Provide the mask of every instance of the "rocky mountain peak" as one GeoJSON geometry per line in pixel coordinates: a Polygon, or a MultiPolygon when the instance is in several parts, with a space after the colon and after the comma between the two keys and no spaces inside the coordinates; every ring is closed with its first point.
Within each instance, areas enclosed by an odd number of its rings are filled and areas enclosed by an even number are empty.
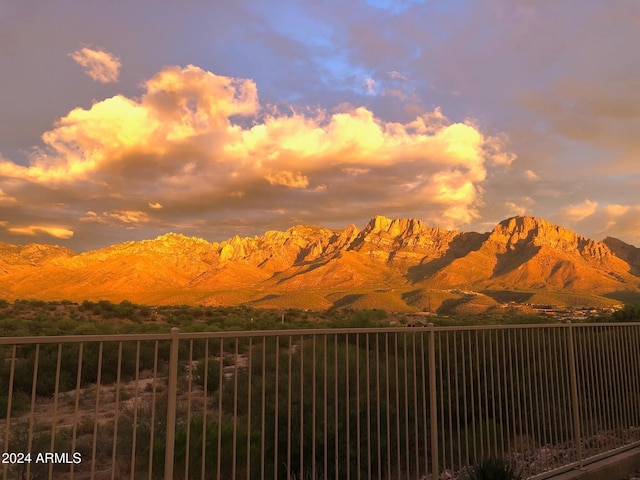
{"type": "Polygon", "coordinates": [[[65,247],[53,245],[33,244],[29,244],[22,246],[13,245],[0,242],[0,260],[12,263],[23,263],[36,265],[44,262],[53,261],[57,259],[62,259],[74,256],[75,252],[65,247]]]}
{"type": "Polygon", "coordinates": [[[581,255],[601,259],[612,254],[606,245],[579,235],[573,231],[537,217],[527,216],[515,216],[500,222],[491,233],[489,240],[501,244],[509,250],[524,246],[547,247],[573,254],[577,253],[581,255]]]}
{"type": "Polygon", "coordinates": [[[390,236],[395,237],[402,235],[406,235],[417,234],[427,229],[427,226],[420,220],[413,218],[401,218],[391,219],[381,215],[377,215],[372,218],[364,229],[362,233],[373,234],[385,233],[390,236]]]}
{"type": "Polygon", "coordinates": [[[189,237],[179,233],[169,232],[169,233],[159,236],[154,241],[161,243],[166,246],[188,245],[193,244],[210,245],[210,243],[203,239],[198,237],[189,237]]]}
{"type": "Polygon", "coordinates": [[[428,258],[435,258],[445,254],[452,240],[459,233],[440,229],[428,227],[421,220],[408,218],[392,219],[382,216],[374,216],[366,226],[350,244],[349,249],[368,254],[372,258],[382,261],[398,260],[403,261],[418,261],[428,258]]]}
{"type": "Polygon", "coordinates": [[[628,244],[623,241],[613,237],[607,237],[601,242],[606,245],[615,253],[622,258],[629,256],[636,256],[640,257],[640,249],[632,245],[628,244]]]}
{"type": "Polygon", "coordinates": [[[605,245],[618,257],[630,265],[632,273],[640,276],[640,249],[634,246],[612,237],[607,237],[601,243],[605,245]]]}
{"type": "Polygon", "coordinates": [[[402,235],[416,235],[427,229],[426,225],[421,220],[408,218],[394,219],[393,220],[383,216],[377,216],[373,217],[363,231],[366,234],[377,234],[384,233],[390,236],[395,237],[402,235]]]}
{"type": "Polygon", "coordinates": [[[578,240],[578,235],[569,230],[536,217],[526,216],[517,216],[505,220],[499,223],[494,229],[490,237],[490,239],[499,243],[503,243],[510,249],[517,245],[525,243],[537,246],[549,246],[553,247],[574,246],[578,240]]]}
{"type": "Polygon", "coordinates": [[[371,219],[367,225],[364,230],[368,230],[374,232],[387,231],[391,223],[391,219],[381,215],[374,215],[371,219]]]}

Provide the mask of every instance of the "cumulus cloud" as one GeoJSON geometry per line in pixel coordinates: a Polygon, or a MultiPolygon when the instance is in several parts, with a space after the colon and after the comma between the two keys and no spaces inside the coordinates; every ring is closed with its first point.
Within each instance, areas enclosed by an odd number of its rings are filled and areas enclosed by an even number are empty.
{"type": "Polygon", "coordinates": [[[308,187],[309,183],[307,177],[298,172],[284,171],[279,172],[269,173],[265,177],[271,185],[279,185],[288,187],[293,188],[304,188],[308,187]]]}
{"type": "Polygon", "coordinates": [[[115,210],[111,211],[104,211],[101,215],[93,211],[88,211],[85,215],[80,217],[78,221],[85,222],[92,222],[101,224],[116,225],[126,224],[128,227],[132,227],[138,224],[144,224],[150,222],[151,219],[147,213],[143,211],[131,210],[115,210]]]}
{"type": "Polygon", "coordinates": [[[388,72],[389,77],[395,80],[403,80],[401,81],[407,80],[407,77],[401,74],[400,72],[394,70],[388,72]]]}
{"type": "Polygon", "coordinates": [[[276,108],[259,104],[256,84],[252,80],[219,76],[194,66],[165,68],[144,84],[145,91],[138,99],[119,95],[97,102],[87,109],[77,108],[59,120],[42,138],[46,147],[34,153],[28,166],[0,159],[0,186],[9,181],[23,185],[22,195],[37,185],[53,201],[73,186],[78,221],[118,224],[129,228],[144,225],[164,228],[157,215],[162,208],[164,222],[211,219],[223,211],[245,216],[251,212],[285,210],[293,221],[315,222],[335,211],[347,216],[346,204],[366,218],[373,214],[393,211],[422,218],[442,226],[457,227],[477,218],[489,169],[504,169],[516,158],[508,150],[505,136],[484,134],[473,122],[450,122],[439,108],[423,112],[408,123],[383,121],[365,107],[345,107],[333,113],[323,109],[281,112],[276,108]],[[92,204],[80,203],[84,195],[92,204]]]}
{"type": "Polygon", "coordinates": [[[83,68],[85,73],[95,81],[103,83],[118,82],[119,71],[121,64],[119,58],[112,54],[104,50],[85,47],[68,55],[83,68]]]}
{"type": "Polygon", "coordinates": [[[578,205],[570,205],[562,210],[563,216],[570,222],[579,222],[591,215],[597,210],[598,203],[596,201],[592,201],[586,198],[583,203],[578,205]]]}
{"type": "Polygon", "coordinates": [[[367,93],[371,94],[375,94],[376,92],[376,84],[375,80],[371,78],[366,78],[365,83],[367,93]]]}
{"type": "Polygon", "coordinates": [[[123,223],[143,223],[149,221],[149,217],[146,212],[141,211],[121,210],[109,212],[104,212],[104,216],[116,219],[123,223]]]}
{"type": "Polygon", "coordinates": [[[603,209],[606,215],[613,218],[620,217],[624,215],[633,209],[637,211],[640,207],[636,206],[632,207],[629,205],[625,205],[614,204],[610,205],[606,205],[603,209]]]}
{"type": "Polygon", "coordinates": [[[528,179],[534,181],[536,181],[540,179],[539,175],[537,174],[533,171],[528,169],[524,171],[524,176],[528,179]]]}
{"type": "Polygon", "coordinates": [[[587,235],[597,236],[596,241],[608,236],[615,237],[639,247],[640,247],[640,205],[626,204],[607,204],[607,205],[585,208],[580,220],[575,223],[574,227],[577,231],[582,232],[587,235]]]}
{"type": "Polygon", "coordinates": [[[11,227],[7,228],[8,232],[18,235],[35,236],[41,233],[60,239],[68,239],[75,235],[73,231],[63,227],[36,225],[30,225],[32,226],[16,227],[11,227]]]}
{"type": "Polygon", "coordinates": [[[509,216],[518,216],[531,215],[531,208],[535,202],[531,197],[521,197],[517,202],[513,201],[508,201],[504,203],[509,216]]]}
{"type": "Polygon", "coordinates": [[[98,175],[153,174],[155,169],[158,175],[178,174],[189,169],[190,162],[184,160],[190,157],[197,158],[200,162],[218,153],[224,136],[238,133],[229,123],[229,116],[253,113],[257,110],[256,88],[254,82],[218,76],[189,65],[184,69],[168,67],[145,83],[147,91],[139,102],[120,95],[96,103],[89,109],[76,108],[56,123],[55,128],[41,136],[49,150],[35,155],[30,166],[24,167],[9,161],[0,161],[0,176],[18,178],[46,184],[74,182],[98,175]]]}
{"type": "Polygon", "coordinates": [[[593,222],[593,227],[604,224],[605,228],[598,230],[603,234],[620,238],[633,243],[636,246],[640,248],[640,205],[628,205],[614,204],[605,206],[600,213],[600,215],[594,215],[593,222]]]}

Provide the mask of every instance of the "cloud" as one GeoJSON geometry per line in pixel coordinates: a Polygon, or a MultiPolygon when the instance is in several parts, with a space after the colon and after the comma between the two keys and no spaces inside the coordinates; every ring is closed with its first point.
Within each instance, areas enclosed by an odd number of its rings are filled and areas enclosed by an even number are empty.
{"type": "Polygon", "coordinates": [[[354,176],[369,173],[370,169],[364,168],[343,168],[342,171],[348,175],[350,175],[354,176]]]}
{"type": "Polygon", "coordinates": [[[190,166],[183,159],[191,155],[202,161],[212,154],[219,153],[223,137],[235,133],[229,122],[229,116],[254,113],[258,107],[254,82],[218,76],[189,65],[189,68],[168,67],[145,83],[147,91],[140,102],[118,95],[96,103],[89,109],[76,108],[57,122],[54,129],[43,134],[42,139],[49,148],[46,152],[37,152],[28,168],[9,161],[0,161],[0,176],[19,178],[45,184],[75,182],[96,175],[152,174],[157,168],[157,175],[178,174],[190,166]]]}
{"type": "Polygon", "coordinates": [[[146,224],[151,220],[148,214],[144,211],[130,210],[114,210],[112,211],[105,211],[100,215],[93,211],[89,211],[83,216],[79,218],[79,221],[84,222],[90,222],[109,225],[118,225],[125,224],[129,227],[135,226],[137,224],[146,224]]]}
{"type": "Polygon", "coordinates": [[[524,176],[528,179],[534,181],[536,181],[540,179],[539,175],[534,172],[535,171],[529,170],[525,170],[524,172],[524,176]]]}
{"type": "Polygon", "coordinates": [[[601,212],[592,219],[593,223],[593,228],[600,226],[599,232],[605,235],[610,236],[618,237],[630,242],[640,248],[640,205],[632,205],[613,204],[603,207],[601,212]]]}
{"type": "Polygon", "coordinates": [[[587,235],[599,236],[598,240],[608,236],[617,237],[640,248],[640,205],[626,204],[608,204],[597,208],[585,208],[583,215],[575,224],[575,229],[587,235]]]}
{"type": "Polygon", "coordinates": [[[624,205],[615,204],[611,205],[607,205],[602,209],[607,216],[614,218],[620,217],[626,214],[633,209],[637,210],[640,207],[636,206],[632,207],[629,205],[624,205]]]}
{"type": "Polygon", "coordinates": [[[17,203],[17,200],[13,197],[9,195],[7,195],[1,188],[0,191],[0,205],[13,205],[17,203]]]}
{"type": "Polygon", "coordinates": [[[504,203],[509,216],[518,216],[531,215],[531,208],[535,202],[532,198],[528,197],[521,197],[517,203],[513,201],[508,201],[504,203]]]}
{"type": "Polygon", "coordinates": [[[376,84],[375,80],[371,78],[367,78],[365,81],[366,90],[368,94],[375,94],[376,90],[376,84]]]}
{"type": "Polygon", "coordinates": [[[593,214],[597,210],[598,202],[587,199],[580,205],[570,205],[562,210],[562,213],[566,220],[573,223],[582,221],[587,217],[593,214]]]}
{"type": "Polygon", "coordinates": [[[268,173],[265,177],[271,185],[279,185],[288,187],[293,188],[304,188],[308,187],[309,183],[307,177],[298,172],[282,171],[283,172],[268,173]]]}
{"type": "Polygon", "coordinates": [[[260,104],[256,85],[252,80],[220,76],[191,65],[164,68],[144,84],[145,91],[138,99],[117,95],[98,102],[86,109],[77,107],[56,122],[53,128],[42,135],[45,147],[34,152],[27,166],[0,159],[0,187],[12,183],[11,193],[19,201],[37,189],[48,204],[68,204],[68,212],[75,212],[78,228],[88,228],[88,223],[167,229],[176,224],[215,224],[227,216],[259,219],[257,212],[286,211],[281,222],[320,222],[324,218],[354,220],[352,211],[366,219],[375,213],[419,217],[444,227],[458,227],[478,217],[488,171],[506,169],[515,157],[508,149],[506,136],[485,134],[472,122],[451,122],[439,108],[423,112],[408,122],[383,121],[366,107],[346,106],[333,113],[322,108],[282,109],[260,104]]]}
{"type": "Polygon", "coordinates": [[[400,72],[393,70],[387,73],[389,77],[395,80],[401,80],[403,81],[408,79],[409,78],[403,75],[400,72]]]}
{"type": "Polygon", "coordinates": [[[66,228],[53,226],[31,225],[32,226],[20,227],[11,227],[7,228],[8,232],[18,235],[35,236],[40,233],[43,233],[59,239],[68,239],[74,236],[74,232],[66,228]]]}
{"type": "Polygon", "coordinates": [[[68,55],[78,64],[83,67],[85,73],[95,81],[103,83],[118,82],[119,71],[121,64],[119,58],[112,54],[102,49],[94,49],[86,47],[71,53],[68,55]]]}
{"type": "Polygon", "coordinates": [[[103,216],[113,218],[123,223],[144,223],[149,222],[149,217],[146,212],[141,211],[121,210],[109,212],[104,212],[103,216]]]}

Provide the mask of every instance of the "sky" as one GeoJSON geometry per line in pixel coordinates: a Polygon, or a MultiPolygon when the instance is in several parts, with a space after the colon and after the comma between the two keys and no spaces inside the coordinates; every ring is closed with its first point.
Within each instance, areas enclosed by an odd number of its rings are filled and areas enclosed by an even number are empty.
{"type": "Polygon", "coordinates": [[[341,229],[352,223],[361,228],[375,215],[421,219],[431,226],[466,231],[490,231],[497,222],[515,215],[534,215],[562,225],[598,241],[610,235],[640,247],[640,3],[636,0],[396,0],[308,1],[217,0],[108,2],[0,0],[0,242],[61,244],[79,252],[174,232],[216,241],[308,224],[341,229]]]}

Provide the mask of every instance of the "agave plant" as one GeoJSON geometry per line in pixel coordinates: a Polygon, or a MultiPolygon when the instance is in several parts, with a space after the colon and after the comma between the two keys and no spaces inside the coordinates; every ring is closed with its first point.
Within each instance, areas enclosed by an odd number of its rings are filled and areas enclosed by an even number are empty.
{"type": "Polygon", "coordinates": [[[468,480],[522,480],[523,474],[503,460],[498,458],[489,458],[476,463],[467,469],[468,480]]]}

